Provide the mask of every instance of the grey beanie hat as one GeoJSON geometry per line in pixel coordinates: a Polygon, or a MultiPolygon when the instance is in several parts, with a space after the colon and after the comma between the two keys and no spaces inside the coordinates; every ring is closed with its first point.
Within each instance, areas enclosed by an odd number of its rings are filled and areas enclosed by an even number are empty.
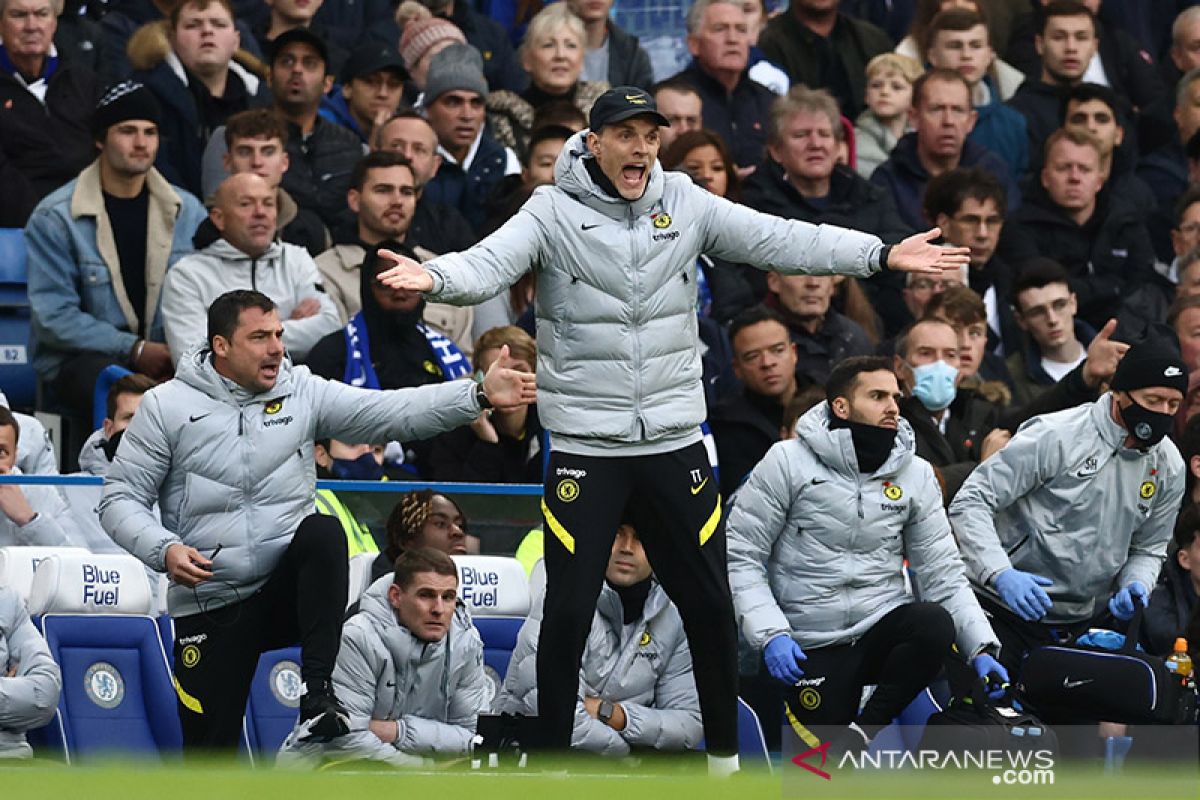
{"type": "Polygon", "coordinates": [[[483,60],[478,50],[468,44],[453,44],[438,52],[431,60],[425,83],[424,104],[428,105],[446,92],[457,90],[474,92],[486,97],[488,93],[488,86],[483,73],[483,60]]]}

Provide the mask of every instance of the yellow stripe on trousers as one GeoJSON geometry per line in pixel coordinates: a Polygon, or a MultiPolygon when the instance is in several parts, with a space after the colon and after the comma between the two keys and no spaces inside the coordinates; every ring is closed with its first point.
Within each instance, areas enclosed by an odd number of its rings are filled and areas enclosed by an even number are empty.
{"type": "Polygon", "coordinates": [[[820,739],[801,723],[794,714],[789,704],[785,702],[785,709],[788,721],[791,727],[801,740],[811,748],[819,747],[821,743],[820,739]]]}
{"type": "Polygon", "coordinates": [[[198,699],[188,693],[184,690],[176,677],[172,676],[173,684],[181,703],[189,710],[197,714],[204,714],[202,705],[198,699]]]}
{"type": "Polygon", "coordinates": [[[558,539],[569,553],[573,555],[575,551],[575,542],[574,538],[557,519],[548,507],[544,499],[541,502],[541,509],[545,518],[546,522],[554,536],[558,539]]]}
{"type": "Polygon", "coordinates": [[[718,494],[716,505],[710,516],[701,528],[699,535],[699,540],[701,547],[708,541],[716,530],[720,521],[722,510],[721,500],[718,494]]]}

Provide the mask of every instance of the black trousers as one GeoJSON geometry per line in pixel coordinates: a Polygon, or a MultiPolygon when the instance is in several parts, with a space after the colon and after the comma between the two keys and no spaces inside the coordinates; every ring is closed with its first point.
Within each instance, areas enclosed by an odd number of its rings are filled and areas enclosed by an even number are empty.
{"type": "Polygon", "coordinates": [[[787,710],[804,728],[817,727],[813,732],[821,740],[829,740],[836,730],[854,721],[871,737],[887,725],[939,674],[955,640],[955,628],[950,614],[937,603],[909,603],[891,610],[853,644],[806,650],[807,661],[801,662],[804,675],[799,686],[788,688],[787,710]],[[860,712],[859,707],[863,687],[874,684],[877,688],[860,712]]]}
{"type": "Polygon", "coordinates": [[[679,610],[690,647],[708,751],[719,756],[737,753],[737,642],[734,615],[726,568],[726,544],[719,492],[702,443],[666,453],[632,457],[590,457],[552,452],[546,476],[543,504],[547,585],[537,658],[539,713],[543,723],[543,746],[566,750],[570,743],[582,655],[623,509],[631,503],[634,522],[656,577],[679,610]]]}
{"type": "Polygon", "coordinates": [[[348,563],[346,537],[337,519],[314,513],[301,523],[277,567],[263,587],[248,598],[175,619],[174,672],[185,751],[224,751],[237,750],[249,688],[261,653],[300,643],[302,652],[301,678],[312,687],[329,680],[337,657],[348,590],[348,563]]]}

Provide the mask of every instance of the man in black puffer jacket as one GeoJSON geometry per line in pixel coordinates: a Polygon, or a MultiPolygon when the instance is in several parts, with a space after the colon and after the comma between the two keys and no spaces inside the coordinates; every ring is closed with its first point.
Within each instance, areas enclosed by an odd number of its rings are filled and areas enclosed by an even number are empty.
{"type": "Polygon", "coordinates": [[[1002,235],[1000,251],[1005,260],[1014,265],[1036,256],[1045,256],[1063,265],[1071,277],[1071,287],[1079,299],[1079,316],[1097,330],[1119,311],[1123,296],[1152,277],[1153,248],[1140,211],[1122,195],[1101,191],[1100,144],[1087,133],[1074,130],[1059,130],[1047,140],[1047,156],[1040,182],[1020,209],[1011,216],[1002,235]]]}
{"type": "Polygon", "coordinates": [[[50,54],[57,23],[51,0],[38,0],[36,7],[22,6],[25,19],[0,14],[0,35],[5,43],[0,48],[0,105],[5,110],[0,119],[0,185],[5,186],[0,206],[0,227],[23,227],[39,200],[74,178],[96,157],[90,119],[100,96],[100,87],[93,72],[62,62],[57,54],[50,54]]]}

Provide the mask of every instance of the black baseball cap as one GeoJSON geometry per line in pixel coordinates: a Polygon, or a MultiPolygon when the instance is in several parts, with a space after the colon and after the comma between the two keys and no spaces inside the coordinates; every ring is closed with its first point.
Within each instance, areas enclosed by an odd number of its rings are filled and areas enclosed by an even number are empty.
{"type": "Polygon", "coordinates": [[[659,127],[670,127],[670,121],[658,111],[654,97],[640,88],[629,86],[620,86],[608,90],[595,101],[589,116],[589,129],[593,132],[597,132],[604,126],[639,116],[649,116],[659,127]]]}
{"type": "Polygon", "coordinates": [[[364,77],[383,70],[392,70],[403,80],[410,78],[399,52],[385,44],[369,44],[354,51],[345,62],[339,81],[344,85],[356,78],[364,77]]]}
{"type": "Polygon", "coordinates": [[[327,45],[321,37],[306,28],[296,27],[285,31],[270,42],[268,49],[269,63],[273,65],[281,51],[289,44],[296,42],[307,44],[317,51],[325,65],[327,75],[329,71],[329,58],[327,45]]]}

